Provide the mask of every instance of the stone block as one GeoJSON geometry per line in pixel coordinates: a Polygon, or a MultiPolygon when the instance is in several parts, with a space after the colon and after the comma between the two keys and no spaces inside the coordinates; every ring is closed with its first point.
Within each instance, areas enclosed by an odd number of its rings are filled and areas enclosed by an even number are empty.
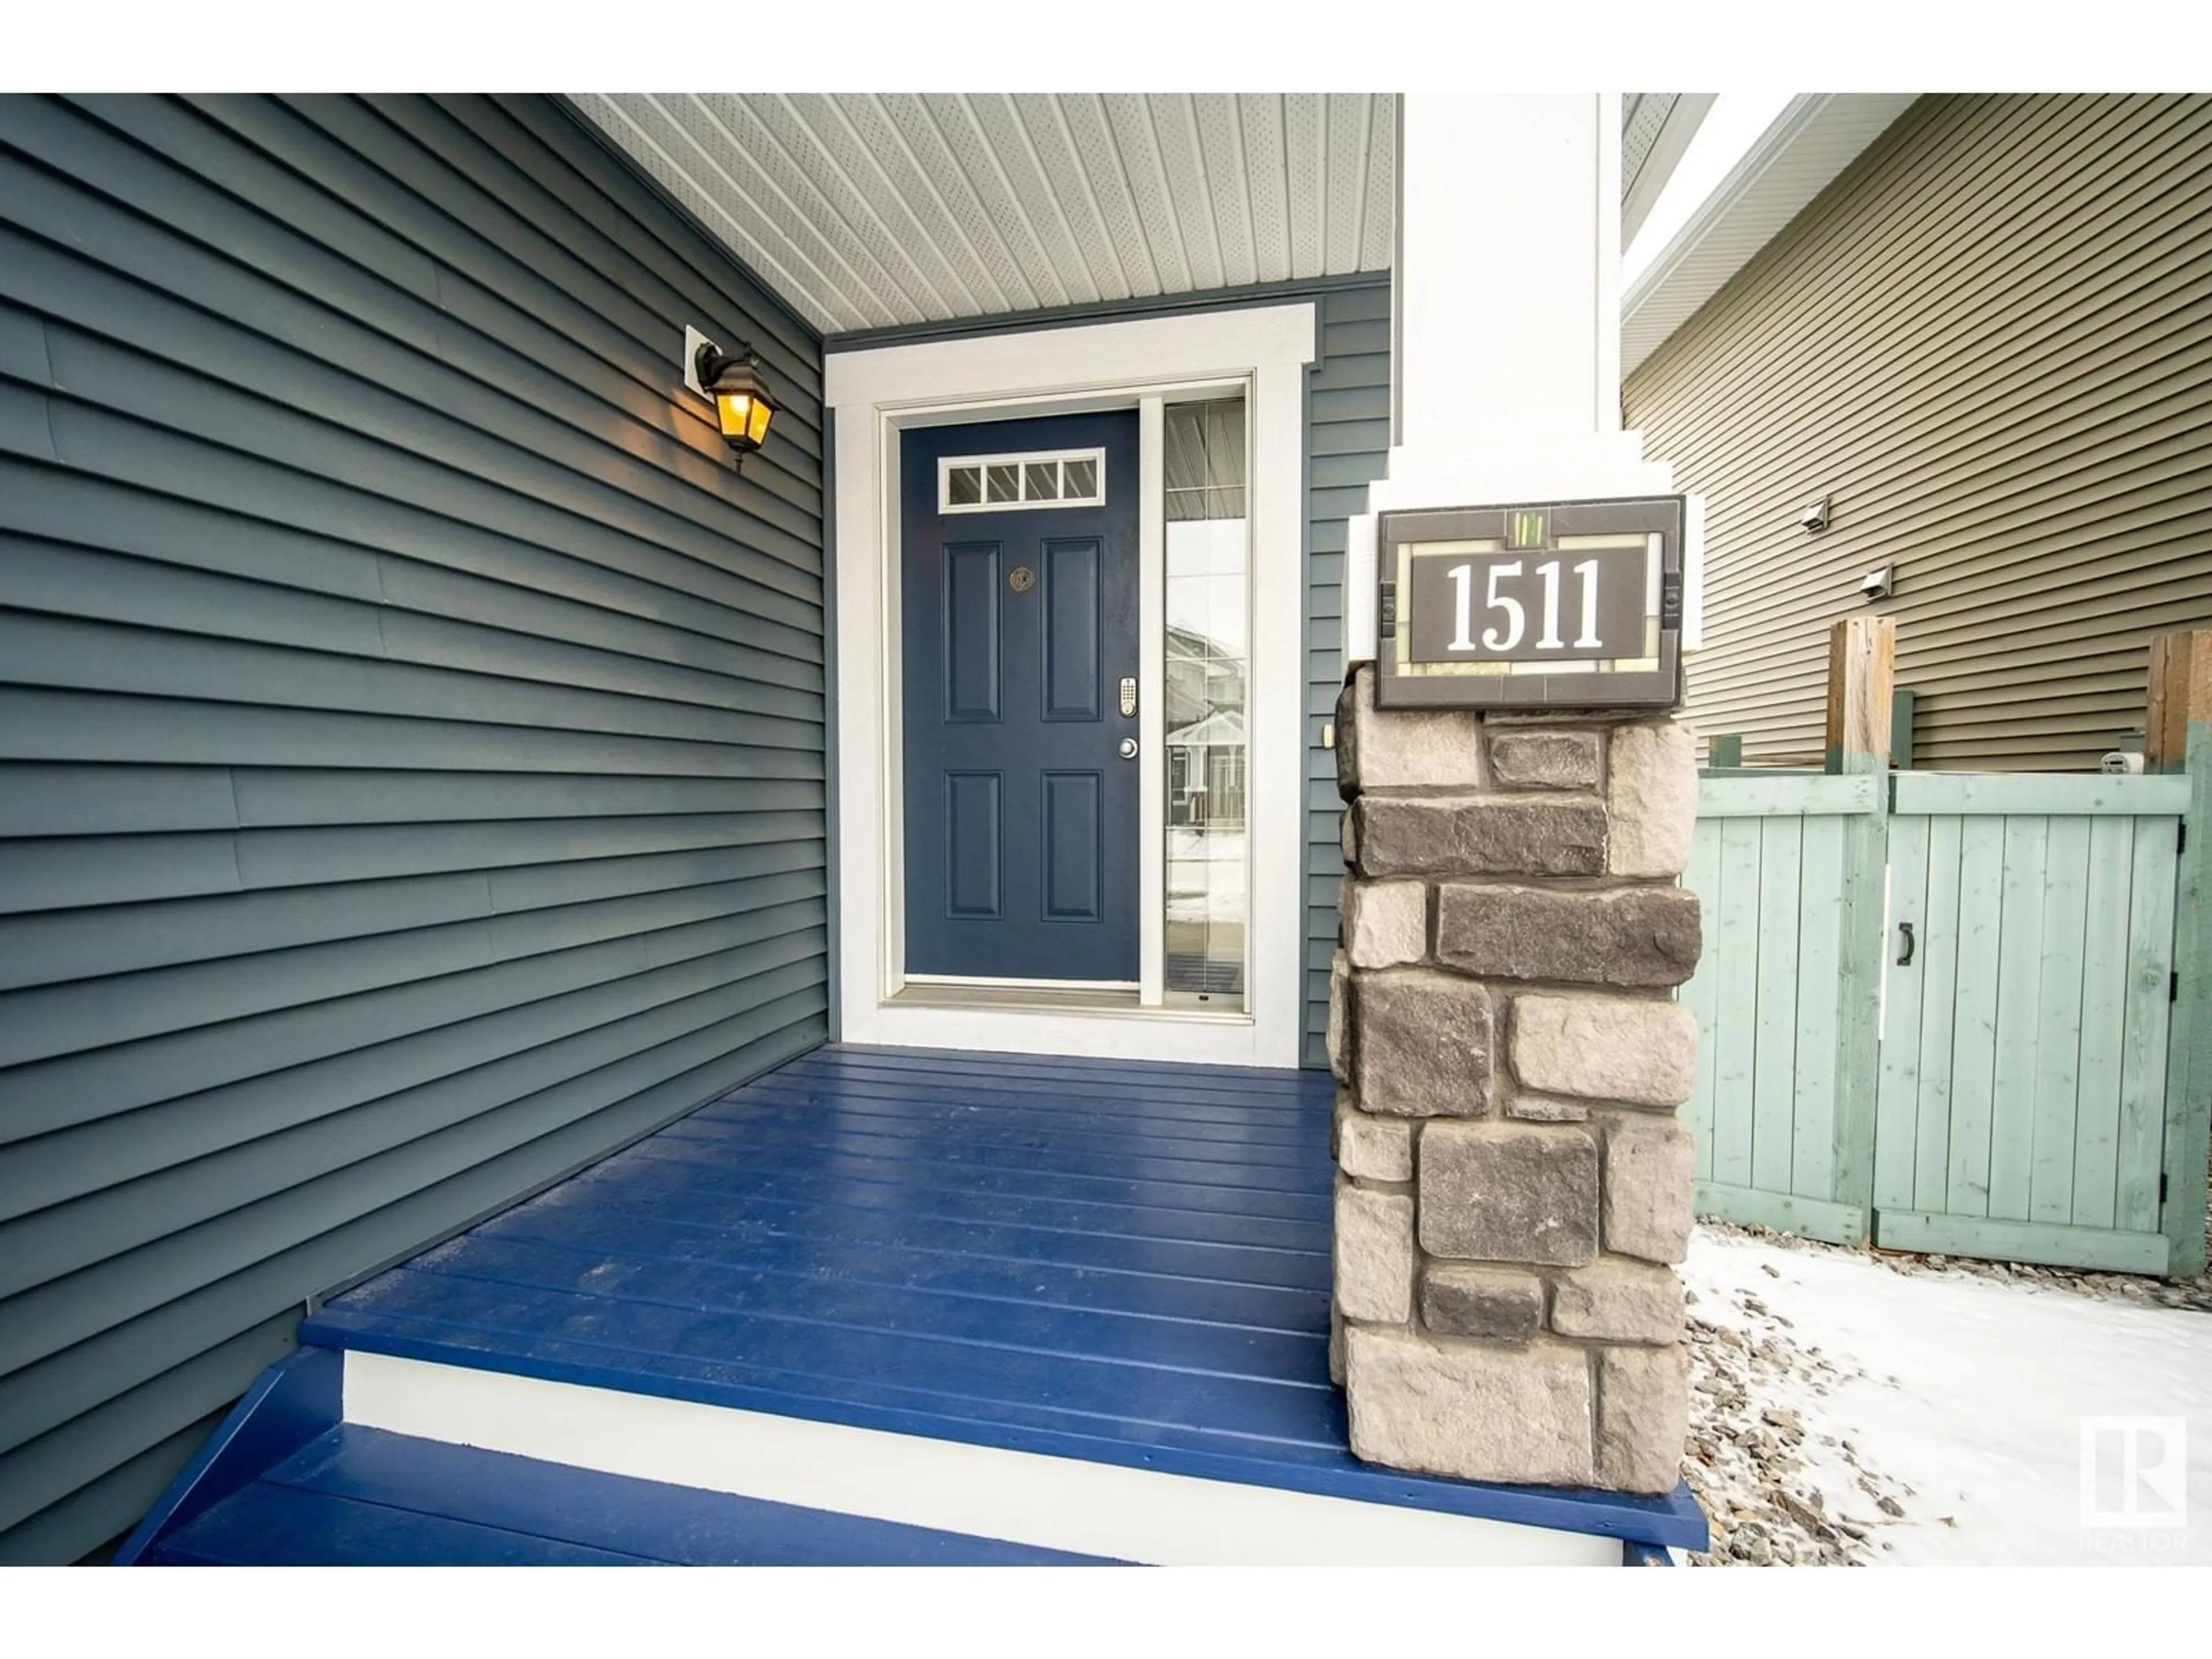
{"type": "Polygon", "coordinates": [[[1595,1482],[1615,1490],[1655,1494],[1670,1492],[1680,1478],[1680,1463],[1687,1436],[1687,1353],[1680,1345],[1662,1346],[1607,1348],[1597,1351],[1595,1482]]]}
{"type": "MultiPolygon", "coordinates": [[[[1509,1118],[1535,1122],[1584,1122],[1590,1117],[1590,1103],[1567,1097],[1548,1096],[1516,1088],[1507,1092],[1503,1114],[1509,1118]]],[[[1501,1079],[1500,1089],[1507,1087],[1501,1079]]]]}
{"type": "Polygon", "coordinates": [[[1688,729],[1668,720],[1626,726],[1615,729],[1611,736],[1607,802],[1612,821],[1608,869],[1615,875],[1644,878],[1668,878],[1680,875],[1687,866],[1696,817],[1698,787],[1693,740],[1688,729]]]}
{"type": "Polygon", "coordinates": [[[1382,1117],[1358,1110],[1347,1100],[1340,1103],[1334,1121],[1334,1153],[1338,1165],[1346,1175],[1370,1181],[1401,1183],[1412,1181],[1414,1169],[1413,1125],[1409,1119],[1382,1117]]]}
{"type": "Polygon", "coordinates": [[[1345,1326],[1342,1316],[1332,1300],[1328,1348],[1328,1370],[1332,1384],[1342,1389],[1346,1380],[1345,1326]]]}
{"type": "Polygon", "coordinates": [[[1399,787],[1474,788],[1480,787],[1479,717],[1471,710],[1378,710],[1373,706],[1373,666],[1363,665],[1340,694],[1336,712],[1336,755],[1340,794],[1347,800],[1367,790],[1399,787]]]}
{"type": "Polygon", "coordinates": [[[1357,1456],[1380,1466],[1461,1479],[1513,1483],[1588,1485],[1595,1470],[1589,1358],[1582,1350],[1553,1341],[1503,1346],[1438,1341],[1411,1332],[1354,1326],[1346,1332],[1346,1388],[1352,1449],[1357,1456]]]}
{"type": "Polygon", "coordinates": [[[1594,732],[1541,728],[1531,730],[1507,730],[1491,732],[1487,746],[1490,781],[1493,787],[1568,789],[1595,788],[1600,781],[1600,739],[1594,732]]]}
{"type": "Polygon", "coordinates": [[[1542,1281],[1532,1273],[1473,1267],[1456,1263],[1431,1263],[1422,1272],[1419,1302],[1422,1323],[1435,1334],[1522,1341],[1534,1338],[1543,1326],[1544,1290],[1542,1281]]]}
{"type": "Polygon", "coordinates": [[[1601,996],[1566,997],[1529,994],[1513,998],[1510,1040],[1513,1069],[1522,1085],[1539,1092],[1663,1107],[1679,1105],[1689,1098],[1694,1080],[1697,1043],[1696,1019],[1687,1006],[1670,1001],[1601,996]]]}
{"type": "Polygon", "coordinates": [[[1332,956],[1326,1043],[1332,1073],[1340,1084],[1351,1081],[1347,998],[1349,964],[1347,953],[1340,948],[1332,956]]]}
{"type": "Polygon", "coordinates": [[[1606,870],[1607,820],[1604,806],[1594,798],[1459,794],[1431,797],[1364,795],[1354,805],[1362,873],[1371,878],[1424,875],[1595,876],[1606,870]]]}
{"type": "Polygon", "coordinates": [[[1589,1266],[1564,1274],[1554,1281],[1552,1322],[1553,1329],[1562,1335],[1613,1341],[1666,1344],[1680,1342],[1686,1328],[1683,1285],[1670,1268],[1613,1256],[1602,1256],[1589,1266]]]}
{"type": "Polygon", "coordinates": [[[1414,1273],[1413,1200],[1407,1194],[1365,1188],[1340,1176],[1336,1188],[1334,1255],[1335,1305],[1346,1320],[1402,1324],[1411,1318],[1414,1273]]]}
{"type": "Polygon", "coordinates": [[[1687,981],[1694,971],[1703,943],[1698,896],[1676,886],[1653,886],[1591,891],[1446,883],[1437,892],[1437,958],[1447,965],[1486,977],[1638,987],[1675,986],[1687,981]]]}
{"type": "Polygon", "coordinates": [[[1354,817],[1349,811],[1340,811],[1340,847],[1341,860],[1347,871],[1357,871],[1358,864],[1354,817]]]}
{"type": "Polygon", "coordinates": [[[1427,955],[1428,890],[1421,881],[1361,881],[1347,878],[1343,884],[1340,899],[1344,944],[1353,968],[1382,968],[1417,963],[1427,955]]]}
{"type": "Polygon", "coordinates": [[[1695,1151],[1689,1128],[1672,1118],[1622,1115],[1610,1125],[1605,1135],[1603,1218],[1603,1241],[1607,1250],[1656,1262],[1679,1263],[1685,1259],[1694,1217],[1695,1151]]]}
{"type": "Polygon", "coordinates": [[[1348,988],[1352,1082],[1358,1106],[1368,1112],[1406,1116],[1480,1115],[1488,1111],[1493,1066],[1494,1023],[1489,992],[1477,981],[1437,972],[1412,969],[1352,975],[1348,988]]]}
{"type": "Polygon", "coordinates": [[[1577,1267],[1594,1260],[1599,1249],[1599,1163],[1597,1144],[1586,1128],[1564,1125],[1436,1122],[1424,1132],[1419,1161],[1419,1232],[1421,1246],[1434,1255],[1471,1261],[1577,1267]]]}

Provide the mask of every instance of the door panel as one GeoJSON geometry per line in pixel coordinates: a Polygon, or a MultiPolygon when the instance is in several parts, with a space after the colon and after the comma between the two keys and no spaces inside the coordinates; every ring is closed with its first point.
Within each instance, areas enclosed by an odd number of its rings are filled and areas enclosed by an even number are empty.
{"type": "MultiPolygon", "coordinates": [[[[1130,412],[917,429],[902,434],[902,573],[906,969],[908,973],[989,978],[1133,982],[1138,978],[1139,765],[1118,752],[1139,723],[1119,709],[1118,682],[1138,672],[1137,416],[1130,412]],[[991,502],[1049,493],[1054,475],[1031,475],[1028,465],[983,469],[954,514],[939,510],[939,461],[947,458],[1028,456],[1078,450],[1104,451],[1104,502],[991,508],[991,502]]],[[[1091,494],[1087,467],[1060,494],[1091,494]]]]}
{"type": "Polygon", "coordinates": [[[1001,776],[996,772],[947,772],[944,777],[944,793],[945,913],[949,917],[994,920],[1001,915],[1001,776]]]}
{"type": "Polygon", "coordinates": [[[953,722],[998,721],[1001,716],[1000,696],[1000,547],[995,542],[949,546],[945,552],[941,669],[945,719],[953,722]]]}
{"type": "Polygon", "coordinates": [[[1097,772],[1047,771],[1043,775],[1043,915],[1050,921],[1102,921],[1101,884],[1103,830],[1102,778],[1097,772]]]}
{"type": "Polygon", "coordinates": [[[1102,542],[1055,540],[1046,544],[1043,562],[1044,650],[1042,719],[1048,721],[1096,721],[1101,719],[1102,542]]]}

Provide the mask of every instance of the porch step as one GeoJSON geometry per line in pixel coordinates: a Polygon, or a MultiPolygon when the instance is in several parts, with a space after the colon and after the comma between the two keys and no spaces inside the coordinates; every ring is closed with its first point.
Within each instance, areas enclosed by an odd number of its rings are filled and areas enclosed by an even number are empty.
{"type": "Polygon", "coordinates": [[[343,1424],[331,1429],[160,1541],[142,1559],[146,1565],[1112,1565],[1095,1558],[608,1474],[343,1424]]]}
{"type": "MultiPolygon", "coordinates": [[[[301,1328],[309,1348],[223,1436],[219,1468],[183,1482],[137,1550],[171,1545],[237,1494],[232,1516],[298,1497],[241,1494],[336,1425],[641,1483],[893,1528],[881,1536],[1005,1541],[1046,1558],[1190,1563],[1620,1562],[1624,1545],[1703,1548],[1706,1528],[1686,1489],[1664,1497],[1439,1480],[1364,1465],[1350,1453],[1344,1401],[1328,1377],[1332,1080],[1310,1073],[831,1046],[799,1058],[562,1184],[328,1303],[301,1328]]],[[[608,1537],[561,1538],[566,1547],[637,1553],[608,1537]]]]}

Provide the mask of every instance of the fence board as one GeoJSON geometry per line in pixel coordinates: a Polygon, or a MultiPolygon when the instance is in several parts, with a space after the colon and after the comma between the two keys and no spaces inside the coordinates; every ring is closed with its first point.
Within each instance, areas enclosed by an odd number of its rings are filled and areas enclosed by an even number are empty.
{"type": "Polygon", "coordinates": [[[2049,820],[2040,817],[2011,816],[2004,819],[1993,1090],[1990,1118],[1989,1215],[2021,1222],[2028,1218],[2039,1032],[2038,1026],[2043,947],[2043,914],[2049,820]]]}
{"type": "Polygon", "coordinates": [[[2029,1220],[2064,1225],[2073,1221],[2073,1186],[2076,1120],[2080,1102],[2080,1069],[2087,890],[2093,820],[2081,816],[2051,818],[2045,853],[2042,964],[2035,1024],[2039,1042],[2031,1133],[2029,1220]]]}
{"type": "Polygon", "coordinates": [[[1894,811],[1916,814],[2008,814],[2045,816],[2178,816],[2188,810],[2189,780],[2180,775],[2005,774],[1911,772],[1894,777],[1894,811]]]}
{"type": "Polygon", "coordinates": [[[1961,834],[1957,966],[1953,1022],[1949,1177],[1944,1212],[1956,1215],[1988,1215],[1991,1120],[1996,1051],[1996,1014],[2002,912],[2003,819],[1988,815],[1965,818],[1961,834]]]}
{"type": "Polygon", "coordinates": [[[1759,918],[1760,937],[1753,1069],[1751,1186],[1778,1192],[1790,1190],[1792,1115],[1795,1091],[1800,882],[1803,820],[1777,817],[1761,823],[1759,918]]]}
{"type": "Polygon", "coordinates": [[[1810,772],[1702,776],[1699,783],[1699,817],[1796,817],[1813,814],[1862,814],[1874,810],[1881,781],[1870,775],[1838,775],[1810,772]]]}
{"type": "MultiPolygon", "coordinates": [[[[1698,1178],[1709,1181],[1712,1175],[1717,1060],[1720,1051],[1719,976],[1701,971],[1682,988],[1680,999],[1697,1019],[1701,1062],[1697,1067],[1692,1096],[1680,1114],[1693,1135],[1698,1178]]],[[[1700,821],[1695,828],[1685,884],[1700,898],[1703,936],[1701,963],[1714,963],[1723,947],[1721,921],[1723,864],[1722,826],[1700,821]]]]}
{"type": "Polygon", "coordinates": [[[1864,1243],[1868,1237],[1867,1215],[1860,1206],[1749,1188],[1699,1182],[1695,1188],[1695,1212],[1699,1216],[1714,1216],[1741,1224],[1765,1226],[1807,1237],[1852,1246],[1864,1243]]]}
{"type": "Polygon", "coordinates": [[[2116,1036],[2124,1030],[2134,826],[2125,819],[2105,818],[2090,822],[2089,866],[2086,885],[2081,1051],[2079,1059],[2071,1223],[2078,1226],[2110,1229],[2116,1221],[2123,1052],[2116,1036]]]}
{"type": "Polygon", "coordinates": [[[1722,862],[1720,952],[1716,958],[1718,1043],[1714,1053],[1715,1092],[1713,1178],[1721,1182],[1747,1187],[1752,1182],[1757,997],[1760,963],[1766,953],[1759,911],[1762,827],[1756,820],[1737,819],[1721,823],[1722,862]]]}
{"type": "Polygon", "coordinates": [[[1959,915],[1963,818],[1946,817],[1931,822],[1923,954],[1926,961],[1920,1032],[1920,1084],[1916,1128],[1914,1194],[1917,1208],[1940,1207],[1948,1202],[1954,1042],[1959,958],[1959,915]]]}
{"type": "Polygon", "coordinates": [[[1875,1240],[1884,1248],[2153,1274],[2167,1271],[2168,1242],[2159,1234],[2055,1226],[1923,1212],[1884,1211],[1875,1220],[1875,1240]]]}
{"type": "Polygon", "coordinates": [[[1903,953],[1903,936],[1896,923],[1909,920],[1919,936],[1927,933],[1930,819],[1917,816],[1891,820],[1884,1003],[1880,1032],[1881,1066],[1875,1146],[1875,1206],[1911,1208],[1913,1202],[1914,1164],[1920,1085],[1923,994],[1929,970],[1926,938],[1917,938],[1911,962],[1900,966],[1896,959],[1903,953]]]}
{"type": "Polygon", "coordinates": [[[2164,1128],[2174,904],[2172,823],[2165,819],[2136,820],[2118,1136],[2118,1182],[2114,1224],[2122,1230],[2156,1230],[2160,1224],[2157,1188],[2164,1128]]]}
{"type": "Polygon", "coordinates": [[[1791,1121],[1792,1152],[1789,1191],[1802,1197],[1826,1200],[1833,1197],[1835,1128],[1838,1087],[1838,997],[1844,908],[1838,901],[1845,879],[1844,817],[1807,817],[1802,825],[1800,873],[1796,1024],[1791,1121]]]}

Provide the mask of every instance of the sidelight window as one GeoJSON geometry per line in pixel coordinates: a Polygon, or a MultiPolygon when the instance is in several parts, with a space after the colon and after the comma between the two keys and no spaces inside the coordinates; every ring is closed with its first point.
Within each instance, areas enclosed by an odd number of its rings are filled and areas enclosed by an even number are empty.
{"type": "Polygon", "coordinates": [[[1175,1000],[1242,1006],[1249,908],[1246,767],[1249,637],[1247,405],[1238,398],[1167,406],[1164,413],[1165,762],[1164,989],[1175,1000]]]}

